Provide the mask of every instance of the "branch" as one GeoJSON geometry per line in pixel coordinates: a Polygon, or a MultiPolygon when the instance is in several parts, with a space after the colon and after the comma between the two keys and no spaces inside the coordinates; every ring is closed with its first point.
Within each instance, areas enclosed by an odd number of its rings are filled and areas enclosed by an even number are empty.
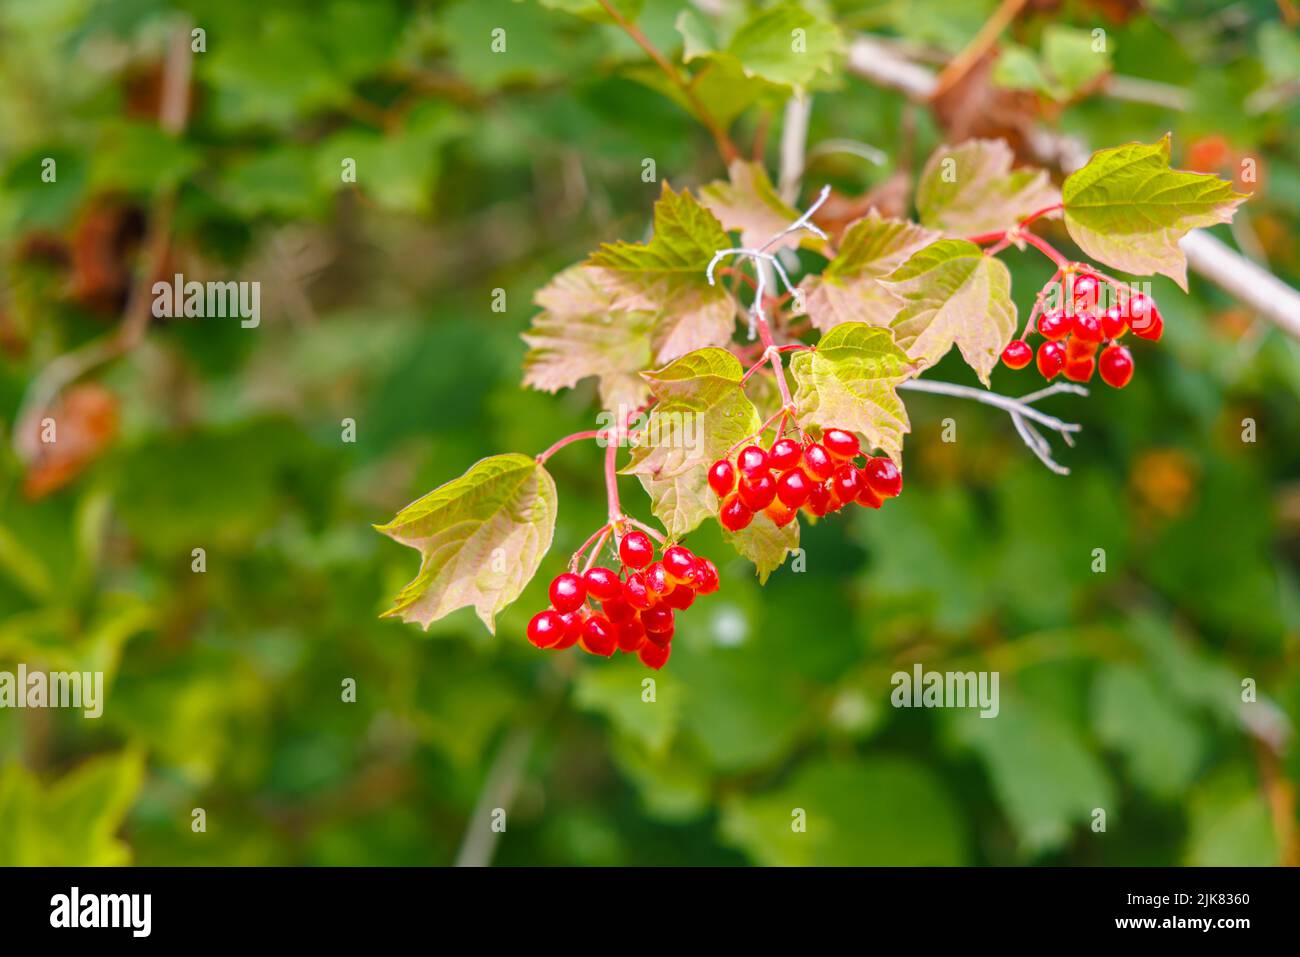
{"type": "MultiPolygon", "coordinates": [[[[1300,338],[1300,292],[1202,230],[1192,230],[1180,241],[1191,269],[1295,338],[1300,338]]],[[[930,70],[909,60],[888,44],[872,37],[860,36],[851,43],[847,63],[849,71],[880,86],[896,90],[917,101],[927,102],[937,89],[936,77],[930,70]]],[[[1040,162],[1071,172],[1085,164],[1089,155],[1086,146],[1075,138],[1045,130],[1030,139],[1028,146],[1040,162]]]]}
{"type": "Polygon", "coordinates": [[[709,131],[725,164],[729,164],[740,156],[739,150],[730,139],[726,131],[718,122],[675,66],[662,54],[636,25],[625,18],[609,0],[599,0],[601,5],[613,20],[635,41],[685,97],[698,119],[709,131]]]}
{"type": "Polygon", "coordinates": [[[1018,433],[1029,449],[1050,469],[1057,474],[1068,475],[1069,469],[1056,463],[1051,456],[1051,449],[1045,438],[1029,423],[1028,419],[1060,434],[1067,445],[1073,445],[1072,434],[1081,430],[1080,425],[1063,421],[1033,408],[1031,403],[1055,394],[1064,393],[1087,396],[1089,391],[1082,386],[1060,382],[1019,398],[1014,398],[971,387],[951,383],[914,379],[899,384],[898,388],[968,399],[999,408],[1009,413],[1018,433]]]}

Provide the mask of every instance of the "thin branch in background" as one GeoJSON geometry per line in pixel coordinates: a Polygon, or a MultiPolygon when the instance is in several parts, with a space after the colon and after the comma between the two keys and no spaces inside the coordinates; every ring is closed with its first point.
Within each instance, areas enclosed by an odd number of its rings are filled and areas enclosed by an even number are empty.
{"type": "Polygon", "coordinates": [[[598,0],[614,22],[622,28],[642,49],[681,92],[702,124],[708,129],[724,162],[729,165],[734,160],[740,157],[740,152],[728,135],[680,72],[653,44],[635,23],[628,21],[609,0],[598,0]]]}
{"type": "Polygon", "coordinates": [[[1090,394],[1085,387],[1069,383],[1059,382],[1020,398],[1013,398],[975,388],[952,383],[915,379],[900,383],[899,389],[938,394],[967,399],[1008,411],[1019,435],[1029,449],[1050,469],[1057,474],[1068,475],[1069,469],[1055,462],[1051,455],[1051,450],[1046,440],[1029,422],[1034,422],[1060,434],[1067,445],[1073,446],[1073,434],[1081,430],[1080,425],[1063,421],[1033,408],[1031,403],[1056,394],[1066,393],[1084,396],[1090,394]]]}
{"type": "Polygon", "coordinates": [[[512,730],[503,742],[489,771],[469,819],[455,863],[456,867],[481,867],[490,865],[499,839],[499,832],[493,828],[492,814],[498,807],[507,813],[515,798],[537,733],[534,727],[520,727],[512,730]]]}
{"type": "MultiPolygon", "coordinates": [[[[92,341],[53,360],[35,377],[27,389],[15,418],[13,447],[22,462],[31,463],[39,453],[38,425],[64,389],[94,369],[130,351],[143,339],[150,319],[151,285],[164,268],[170,250],[175,191],[168,191],[159,198],[149,219],[149,233],[145,243],[144,265],[136,278],[118,328],[106,337],[92,341]]],[[[159,114],[159,126],[172,137],[182,135],[188,120],[192,59],[189,21],[175,26],[169,41],[163,72],[159,114]]]]}
{"type": "Polygon", "coordinates": [[[794,204],[798,197],[800,182],[805,166],[805,151],[813,99],[809,93],[802,96],[792,96],[786,101],[781,135],[778,180],[778,194],[785,203],[794,204]]]}
{"type": "Polygon", "coordinates": [[[999,6],[963,50],[958,53],[939,74],[931,95],[938,96],[952,87],[992,48],[1001,34],[1025,5],[1028,0],[1003,0],[999,6]]]}

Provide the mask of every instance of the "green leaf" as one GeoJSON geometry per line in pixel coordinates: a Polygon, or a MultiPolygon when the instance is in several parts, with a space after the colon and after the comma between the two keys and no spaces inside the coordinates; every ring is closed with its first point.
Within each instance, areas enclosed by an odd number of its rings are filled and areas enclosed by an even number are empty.
{"type": "Polygon", "coordinates": [[[878,281],[896,269],[914,253],[940,238],[940,234],[910,222],[885,218],[873,209],[867,216],[856,221],[845,231],[837,254],[820,274],[805,277],[801,283],[806,311],[813,326],[823,332],[845,322],[861,322],[881,326],[887,325],[903,305],[903,301],[878,281]]]}
{"type": "Polygon", "coordinates": [[[738,359],[725,349],[711,348],[689,353],[664,368],[643,375],[657,401],[644,426],[633,433],[637,443],[623,472],[639,476],[652,499],[654,512],[674,539],[690,531],[716,509],[716,499],[707,489],[707,467],[723,456],[732,446],[757,432],[762,420],[740,384],[744,371],[738,359]]]}
{"type": "Polygon", "coordinates": [[[1073,98],[1099,77],[1111,70],[1111,59],[1106,49],[1095,49],[1092,32],[1059,24],[1052,24],[1043,31],[1042,55],[1045,68],[1054,81],[1049,91],[1055,99],[1063,101],[1073,98]]]}
{"type": "Polygon", "coordinates": [[[955,866],[966,862],[966,842],[959,811],[940,780],[921,765],[905,759],[871,757],[858,762],[829,758],[805,765],[776,791],[739,796],[726,803],[721,827],[724,838],[746,851],[761,866],[955,866]]]}
{"type": "Polygon", "coordinates": [[[730,246],[730,241],[718,220],[686,191],[675,193],[666,181],[654,211],[654,233],[645,245],[622,242],[603,245],[587,262],[600,271],[602,280],[611,293],[614,309],[657,312],[652,340],[656,362],[667,362],[695,349],[724,344],[730,337],[735,318],[734,302],[721,284],[710,286],[705,272],[716,251],[730,246]]]}
{"type": "Polygon", "coordinates": [[[1069,838],[1070,828],[1088,821],[1094,808],[1111,808],[1115,797],[1112,785],[1100,764],[1068,723],[1055,712],[1002,688],[1000,712],[995,719],[986,719],[973,712],[948,712],[953,738],[978,753],[987,766],[994,791],[1019,836],[1025,852],[1035,854],[1061,848],[1069,838]]]}
{"type": "Polygon", "coordinates": [[[10,764],[0,771],[0,866],[121,866],[131,862],[130,848],[116,836],[130,807],[135,801],[144,778],[144,755],[134,749],[88,760],[44,789],[38,779],[19,764],[10,764]]]}
{"type": "Polygon", "coordinates": [[[655,757],[663,755],[674,737],[680,722],[682,699],[687,687],[668,669],[655,676],[654,701],[645,701],[642,683],[646,677],[646,669],[632,656],[602,667],[584,669],[574,681],[574,700],[579,708],[604,715],[619,731],[636,741],[655,757]]]}
{"type": "Polygon", "coordinates": [[[922,224],[951,236],[964,237],[1009,229],[1030,214],[1060,202],[1060,197],[1045,171],[1034,168],[1012,169],[1014,154],[1003,140],[970,140],[955,147],[942,145],[930,156],[918,182],[916,202],[922,224]]]}
{"type": "Polygon", "coordinates": [[[394,606],[383,617],[399,616],[405,621],[418,621],[425,627],[459,607],[472,606],[489,631],[495,632],[495,614],[515,599],[531,579],[553,538],[558,498],[552,477],[534,458],[512,453],[481,459],[462,476],[442,486],[402,509],[392,521],[375,529],[422,553],[420,573],[398,594],[394,606]]]}
{"type": "MultiPolygon", "coordinates": [[[[800,213],[780,199],[761,163],[736,160],[729,166],[729,182],[717,181],[699,189],[701,201],[720,221],[726,230],[740,232],[742,246],[758,248],[799,218],[800,213]]],[[[788,234],[768,247],[770,251],[801,246],[819,252],[825,250],[826,242],[809,233],[801,231],[788,234]]]]}
{"type": "Polygon", "coordinates": [[[890,330],[853,321],[836,326],[823,336],[815,350],[796,353],[789,367],[797,385],[793,399],[798,411],[798,422],[803,427],[840,428],[856,432],[866,438],[869,448],[881,448],[897,460],[901,452],[902,437],[910,428],[905,407],[896,390],[898,384],[914,375],[915,365],[896,343],[890,330]]]}
{"type": "Polygon", "coordinates": [[[772,573],[784,563],[787,555],[799,547],[799,523],[797,519],[780,528],[764,513],[755,516],[749,525],[739,531],[724,531],[724,538],[743,556],[755,564],[760,584],[765,584],[772,573]]]}
{"type": "Polygon", "coordinates": [[[1090,257],[1116,269],[1140,275],[1165,274],[1186,290],[1186,257],[1177,243],[1190,229],[1230,222],[1237,206],[1248,197],[1233,190],[1232,184],[1215,176],[1169,169],[1170,135],[1153,144],[1133,143],[1096,152],[1085,166],[1071,175],[1062,187],[1066,226],[1072,238],[1090,257]]]}
{"type": "Polygon", "coordinates": [[[740,61],[746,75],[785,85],[797,91],[805,90],[820,73],[831,74],[834,57],[843,47],[843,39],[838,26],[795,3],[785,2],[758,12],[737,30],[726,50],[740,61]]]}
{"type": "Polygon", "coordinates": [[[649,389],[638,373],[652,362],[651,340],[656,316],[650,311],[622,310],[612,307],[613,297],[599,270],[581,264],[562,271],[533,300],[545,310],[533,319],[529,332],[522,337],[530,348],[524,359],[524,385],[550,392],[575,386],[583,377],[598,376],[602,406],[608,409],[635,408],[643,403],[649,389]]]}
{"type": "Polygon", "coordinates": [[[978,246],[965,240],[943,239],[919,251],[883,282],[906,303],[890,324],[898,344],[923,367],[937,363],[955,345],[986,387],[989,383],[989,375],[1017,328],[1017,309],[1010,296],[1010,274],[1006,266],[995,257],[985,255],[978,246]]]}
{"type": "Polygon", "coordinates": [[[1154,796],[1168,800],[1180,798],[1194,778],[1204,754],[1204,741],[1199,727],[1169,694],[1162,681],[1157,682],[1149,672],[1131,665],[1109,665],[1098,677],[1094,693],[1093,719],[1096,732],[1102,742],[1125,755],[1132,778],[1154,796]]]}

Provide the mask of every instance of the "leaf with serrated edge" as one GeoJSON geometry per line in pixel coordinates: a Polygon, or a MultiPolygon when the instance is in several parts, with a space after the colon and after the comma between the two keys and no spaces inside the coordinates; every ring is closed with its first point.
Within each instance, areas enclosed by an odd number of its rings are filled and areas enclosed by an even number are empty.
{"type": "Polygon", "coordinates": [[[1248,197],[1235,191],[1230,183],[1215,176],[1169,169],[1170,137],[1167,133],[1157,144],[1134,143],[1095,152],[1087,164],[1064,182],[1065,223],[1070,236],[1090,257],[1116,269],[1140,275],[1165,274],[1187,290],[1186,257],[1177,243],[1190,229],[1230,222],[1237,206],[1248,197]]]}
{"type": "Polygon", "coordinates": [[[655,313],[613,309],[611,293],[606,289],[597,270],[579,264],[561,272],[535,296],[535,302],[545,310],[534,318],[530,329],[522,338],[530,348],[524,359],[524,385],[550,392],[572,387],[588,376],[598,376],[603,408],[638,407],[649,391],[638,373],[652,362],[651,336],[655,323],[655,313]]]}
{"type": "Polygon", "coordinates": [[[1061,198],[1045,171],[1031,168],[1012,170],[1013,152],[1003,140],[970,140],[956,146],[941,145],[929,158],[917,185],[916,202],[922,224],[951,236],[963,237],[1009,229],[1030,214],[1059,203],[1061,198]]]}
{"type": "Polygon", "coordinates": [[[805,277],[800,286],[804,294],[804,307],[813,326],[823,332],[845,322],[864,322],[874,325],[886,325],[903,305],[902,301],[877,280],[892,272],[916,251],[940,238],[940,234],[913,223],[884,217],[873,209],[867,216],[854,222],[845,232],[837,254],[819,275],[805,277]]]}
{"type": "Polygon", "coordinates": [[[553,478],[533,457],[513,453],[483,458],[460,477],[440,487],[402,509],[392,521],[375,529],[421,552],[422,561],[418,576],[404,587],[383,617],[399,616],[405,621],[417,621],[427,629],[432,622],[459,608],[471,605],[490,632],[495,632],[495,614],[515,599],[531,579],[552,541],[557,511],[557,494],[553,478]]]}
{"type": "Polygon", "coordinates": [[[989,375],[1017,328],[1017,309],[1010,296],[1010,274],[1006,266],[995,257],[984,255],[978,246],[965,240],[943,239],[921,250],[883,281],[904,300],[904,307],[890,323],[897,341],[913,359],[929,367],[937,362],[956,344],[967,364],[972,367],[987,387],[989,375]]]}
{"type": "Polygon", "coordinates": [[[789,86],[797,91],[805,90],[820,73],[831,74],[834,56],[843,47],[843,38],[837,25],[795,3],[785,2],[758,12],[738,29],[726,49],[739,60],[746,75],[789,86]],[[803,40],[804,48],[798,50],[793,42],[796,35],[803,40]]]}
{"type": "MultiPolygon", "coordinates": [[[[729,167],[729,181],[717,181],[699,189],[701,201],[720,221],[726,230],[740,232],[741,245],[751,248],[760,248],[774,236],[779,234],[800,216],[799,212],[784,202],[777,193],[761,164],[742,160],[734,160],[729,167]]],[[[819,252],[825,251],[826,242],[805,230],[788,233],[768,248],[771,253],[782,248],[802,247],[819,252]]]]}
{"type": "Polygon", "coordinates": [[[797,384],[794,399],[801,427],[839,428],[856,432],[865,437],[870,448],[880,448],[896,460],[901,456],[902,436],[910,430],[906,409],[896,390],[898,384],[914,375],[915,365],[897,344],[888,329],[860,323],[845,323],[835,327],[823,336],[815,350],[795,353],[789,368],[797,384]]]}
{"type": "Polygon", "coordinates": [[[653,341],[656,362],[667,362],[695,349],[724,344],[730,337],[735,320],[735,303],[721,283],[710,287],[705,272],[716,251],[730,246],[730,240],[718,220],[686,191],[674,193],[666,181],[655,207],[653,236],[647,244],[620,242],[603,245],[587,262],[598,271],[613,297],[616,309],[657,312],[653,341]]]}
{"type": "Polygon", "coordinates": [[[640,476],[654,503],[654,513],[675,537],[695,527],[712,509],[706,482],[707,468],[738,442],[755,433],[761,424],[758,413],[741,386],[743,369],[738,359],[724,349],[710,348],[689,353],[664,368],[643,374],[657,402],[642,427],[633,432],[638,441],[623,472],[640,476]]]}
{"type": "Polygon", "coordinates": [[[799,547],[799,521],[795,519],[779,529],[765,513],[755,515],[749,526],[736,532],[724,531],[724,538],[735,548],[738,553],[755,564],[760,584],[765,584],[772,572],[781,566],[789,553],[799,547]]]}

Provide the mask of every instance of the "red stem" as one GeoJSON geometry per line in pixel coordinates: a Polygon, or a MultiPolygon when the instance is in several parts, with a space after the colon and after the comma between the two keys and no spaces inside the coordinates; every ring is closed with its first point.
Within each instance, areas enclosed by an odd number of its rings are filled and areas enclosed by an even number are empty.
{"type": "Polygon", "coordinates": [[[1037,249],[1049,258],[1060,269],[1065,269],[1069,264],[1068,260],[1048,242],[1032,232],[1026,232],[1021,235],[1027,243],[1037,249]]]}
{"type": "Polygon", "coordinates": [[[560,439],[536,457],[538,463],[543,464],[554,454],[564,447],[578,441],[600,438],[602,430],[590,430],[571,434],[560,439]]]}

